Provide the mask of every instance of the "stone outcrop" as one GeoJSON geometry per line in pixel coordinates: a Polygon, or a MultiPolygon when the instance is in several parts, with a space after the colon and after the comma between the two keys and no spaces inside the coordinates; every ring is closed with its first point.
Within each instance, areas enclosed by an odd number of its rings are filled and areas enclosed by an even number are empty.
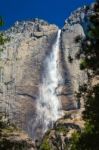
{"type": "MultiPolygon", "coordinates": [[[[61,98],[62,103],[64,111],[64,117],[58,120],[54,125],[53,129],[49,130],[45,135],[41,143],[40,148],[42,149],[47,145],[50,149],[54,150],[58,149],[59,150],[70,149],[70,146],[72,134],[76,132],[76,131],[81,132],[81,131],[84,127],[84,122],[82,118],[82,112],[84,109],[82,104],[80,110],[74,96],[76,91],[77,93],[79,89],[79,86],[85,83],[87,83],[87,75],[85,71],[80,70],[80,62],[82,57],[83,59],[83,54],[78,60],[80,49],[80,40],[84,38],[86,36],[87,32],[88,16],[86,16],[86,11],[85,7],[81,8],[80,8],[71,14],[71,15],[65,22],[65,24],[63,28],[62,27],[61,42],[60,62],[60,63],[62,75],[64,80],[56,90],[56,93],[59,98],[61,98]],[[68,106],[69,111],[66,111],[66,106],[68,106]],[[71,110],[71,109],[75,109],[76,110],[71,110]],[[85,21],[87,18],[87,22],[85,21]]],[[[95,79],[91,82],[95,83],[96,79],[95,79]]],[[[87,13],[91,13],[89,9],[87,13]]]]}
{"type": "MultiPolygon", "coordinates": [[[[93,5],[89,8],[91,9],[86,10],[86,7],[80,8],[73,12],[69,18],[65,21],[65,25],[62,29],[61,42],[61,46],[60,61],[61,59],[60,64],[62,69],[64,81],[63,82],[56,90],[57,96],[61,96],[61,99],[64,107],[62,108],[66,111],[64,111],[64,117],[59,119],[54,125],[53,129],[49,130],[45,135],[41,143],[40,148],[44,147],[47,145],[50,149],[55,150],[62,150],[67,149],[65,150],[70,150],[71,142],[73,133],[77,132],[75,131],[81,132],[84,127],[85,123],[82,117],[82,112],[84,108],[82,104],[80,108],[78,108],[78,105],[74,96],[75,92],[78,92],[79,88],[79,86],[83,84],[88,82],[87,73],[84,71],[80,70],[80,62],[83,57],[83,55],[79,56],[80,50],[80,46],[81,48],[80,41],[85,37],[87,33],[87,25],[90,23],[88,18],[90,13],[92,13],[92,9],[93,5]],[[69,100],[73,99],[72,100],[71,106],[75,105],[76,110],[70,110],[68,111],[64,108],[66,103],[66,98],[70,109],[70,104],[69,100]],[[64,97],[65,99],[65,105],[64,102],[64,97]]],[[[92,85],[96,85],[98,82],[98,76],[96,76],[91,80],[92,85]]]]}
{"type": "MultiPolygon", "coordinates": [[[[8,37],[11,40],[0,47],[0,112],[4,112],[8,115],[11,122],[16,123],[20,127],[26,131],[33,138],[32,126],[36,117],[36,103],[38,99],[39,93],[39,87],[42,80],[42,74],[44,67],[43,63],[46,56],[51,52],[52,46],[55,41],[57,35],[58,27],[55,25],[51,25],[44,21],[39,19],[35,19],[31,21],[16,22],[14,26],[10,29],[4,32],[4,36],[8,37]]],[[[78,91],[79,85],[87,82],[87,76],[85,72],[80,70],[79,67],[80,60],[75,58],[79,55],[80,43],[75,41],[76,38],[80,36],[81,38],[85,37],[87,28],[87,23],[89,22],[84,21],[87,19],[85,13],[85,8],[79,8],[77,11],[73,12],[69,18],[65,21],[65,25],[62,29],[60,45],[59,63],[59,71],[61,72],[63,80],[59,83],[59,85],[56,89],[56,94],[62,102],[62,108],[64,111],[73,109],[77,108],[77,103],[74,98],[75,91],[78,91]]],[[[73,130],[80,130],[82,120],[77,118],[77,116],[72,119],[71,114],[66,120],[62,119],[58,124],[56,123],[56,131],[57,129],[61,130],[61,124],[62,126],[62,131],[65,132],[64,125],[68,130],[69,128],[68,135],[69,138],[73,130]]],[[[55,131],[51,131],[51,136],[56,135],[51,138],[58,138],[55,131]]],[[[81,115],[81,111],[77,110],[74,114],[81,115]]],[[[60,138],[63,140],[63,133],[62,133],[60,138]]],[[[67,135],[67,129],[66,132],[67,135]]]]}
{"type": "MultiPolygon", "coordinates": [[[[48,130],[43,138],[43,140],[42,140],[40,145],[38,147],[42,149],[46,149],[46,147],[49,147],[49,149],[54,150],[70,150],[70,146],[72,134],[77,131],[80,132],[81,132],[81,130],[84,126],[84,121],[83,121],[81,116],[81,112],[78,113],[78,110],[73,110],[75,111],[69,111],[65,112],[64,118],[59,119],[54,125],[54,128],[52,130],[48,130]]],[[[38,144],[37,142],[36,144],[38,144]]]]}
{"type": "Polygon", "coordinates": [[[33,141],[29,137],[26,133],[17,128],[14,124],[10,124],[8,119],[6,118],[5,118],[4,114],[1,115],[0,113],[0,150],[13,150],[11,149],[18,150],[35,150],[35,145],[33,141]]]}
{"type": "MultiPolygon", "coordinates": [[[[71,80],[71,86],[73,94],[74,95],[78,90],[80,85],[87,82],[87,76],[85,72],[85,71],[80,70],[80,63],[81,59],[78,59],[80,50],[80,42],[78,42],[82,39],[79,38],[84,38],[86,33],[85,31],[87,27],[86,26],[84,22],[86,16],[85,15],[85,8],[79,8],[78,10],[74,11],[71,15],[65,22],[65,24],[63,28],[62,29],[62,47],[62,51],[63,53],[65,66],[67,67],[67,75],[68,73],[71,80]],[[78,37],[78,40],[77,39],[78,37]]],[[[77,107],[76,101],[75,103],[75,107],[77,107]]]]}
{"type": "MultiPolygon", "coordinates": [[[[93,3],[90,7],[86,9],[86,7],[80,8],[71,14],[71,16],[65,22],[65,24],[62,30],[61,47],[61,55],[63,62],[63,70],[67,72],[64,72],[64,81],[65,79],[64,85],[57,88],[56,92],[58,96],[63,95],[65,98],[69,96],[67,91],[69,87],[72,91],[70,95],[74,95],[76,90],[76,92],[78,92],[79,86],[84,84],[85,83],[90,82],[88,83],[92,85],[89,87],[99,85],[99,76],[97,75],[91,76],[93,77],[89,80],[88,81],[86,70],[84,71],[80,70],[80,62],[83,57],[84,59],[84,54],[79,55],[81,46],[80,43],[85,37],[88,33],[88,25],[90,22],[90,14],[94,13],[92,9],[94,4],[93,3]],[[70,81],[69,83],[68,85],[68,81],[70,81]]],[[[40,147],[43,148],[47,145],[51,150],[70,150],[71,148],[72,142],[72,138],[76,139],[75,138],[75,132],[78,131],[78,133],[82,132],[83,134],[85,123],[82,117],[82,112],[84,109],[83,105],[77,109],[78,104],[77,103],[74,98],[76,109],[74,110],[65,111],[64,113],[65,113],[64,117],[59,119],[54,125],[53,129],[49,130],[45,135],[41,143],[40,147]]],[[[88,70],[90,73],[90,75],[92,75],[92,71],[88,70]]],[[[83,101],[83,97],[82,96],[80,103],[83,101]]],[[[86,95],[84,92],[85,99],[86,101],[86,95]]]]}
{"type": "Polygon", "coordinates": [[[15,123],[20,127],[28,132],[31,137],[32,135],[32,130],[33,118],[35,118],[35,107],[37,99],[38,99],[39,85],[41,81],[41,71],[43,68],[43,61],[48,54],[51,50],[53,44],[56,38],[58,27],[54,25],[51,25],[46,22],[42,20],[35,19],[31,21],[16,22],[14,26],[10,29],[6,31],[5,30],[4,36],[8,37],[11,40],[3,45],[0,49],[3,49],[3,51],[0,51],[0,111],[5,112],[9,115],[11,121],[15,123]]]}

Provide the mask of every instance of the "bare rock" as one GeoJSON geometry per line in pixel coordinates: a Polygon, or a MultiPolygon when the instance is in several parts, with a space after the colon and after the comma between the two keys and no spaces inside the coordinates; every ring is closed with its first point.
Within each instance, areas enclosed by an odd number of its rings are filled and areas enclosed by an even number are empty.
{"type": "Polygon", "coordinates": [[[46,22],[42,20],[37,19],[33,19],[35,20],[29,21],[16,22],[15,25],[8,30],[4,32],[5,36],[9,37],[10,41],[6,43],[5,44],[2,48],[3,50],[1,54],[0,65],[0,111],[3,112],[7,112],[11,121],[11,122],[16,123],[19,127],[23,129],[32,137],[33,137],[32,128],[33,121],[35,117],[36,113],[36,102],[38,98],[39,92],[39,85],[41,81],[41,77],[42,71],[43,61],[48,53],[49,53],[56,38],[58,27],[54,25],[51,25],[46,22]]]}

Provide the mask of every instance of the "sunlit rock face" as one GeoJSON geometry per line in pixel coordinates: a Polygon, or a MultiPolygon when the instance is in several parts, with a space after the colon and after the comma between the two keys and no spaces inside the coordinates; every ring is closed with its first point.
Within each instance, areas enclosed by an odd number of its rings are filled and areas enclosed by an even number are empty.
{"type": "Polygon", "coordinates": [[[37,115],[35,121],[33,125],[33,133],[39,136],[41,136],[41,132],[43,136],[44,134],[48,129],[53,127],[53,125],[55,122],[56,121],[63,116],[61,101],[56,93],[56,89],[59,85],[62,80],[61,72],[59,70],[59,60],[60,44],[61,30],[58,30],[58,31],[55,43],[53,45],[51,50],[49,54],[45,59],[43,63],[42,78],[42,80],[40,84],[39,92],[39,96],[36,107],[38,108],[36,109],[37,115]]]}
{"type": "Polygon", "coordinates": [[[63,111],[70,110],[77,108],[77,104],[74,98],[74,92],[78,90],[79,86],[83,83],[87,81],[87,77],[84,71],[79,70],[79,65],[80,61],[77,59],[75,57],[79,51],[80,45],[79,43],[75,43],[75,38],[80,35],[80,36],[84,37],[86,33],[88,20],[85,20],[89,18],[85,14],[85,8],[81,8],[83,9],[79,9],[73,13],[71,15],[65,22],[65,24],[61,32],[56,25],[52,25],[42,20],[36,19],[29,21],[16,22],[14,26],[10,29],[3,33],[11,40],[0,47],[4,51],[0,51],[0,111],[5,112],[9,116],[10,120],[26,131],[32,138],[38,137],[34,132],[39,134],[42,138],[43,133],[49,128],[53,126],[54,122],[63,115],[63,111]],[[72,59],[70,63],[68,59],[70,55],[72,59]],[[40,119],[42,121],[39,123],[40,119]]]}
{"type": "Polygon", "coordinates": [[[67,71],[64,66],[63,59],[63,54],[61,50],[61,32],[56,25],[51,25],[46,22],[42,20],[36,19],[32,21],[16,22],[14,26],[10,29],[4,32],[5,36],[9,37],[10,41],[3,46],[2,45],[3,50],[1,54],[0,65],[0,93],[1,111],[6,112],[12,122],[16,123],[20,127],[26,131],[31,137],[36,138],[39,134],[41,138],[44,133],[49,127],[53,127],[54,122],[63,115],[62,109],[66,110],[71,109],[71,106],[73,106],[72,100],[68,100],[67,96],[69,92],[71,96],[71,88],[67,88],[70,86],[70,82],[69,75],[65,85],[65,76],[67,71]],[[42,123],[39,122],[44,122],[42,123]]]}
{"type": "MultiPolygon", "coordinates": [[[[44,144],[47,140],[51,149],[54,150],[56,145],[59,149],[71,149],[71,142],[72,134],[76,132],[77,131],[81,132],[82,128],[84,128],[84,124],[85,124],[84,120],[82,118],[83,104],[83,100],[80,101],[80,106],[79,108],[75,97],[74,96],[75,92],[78,92],[79,86],[85,83],[87,83],[87,76],[85,72],[80,70],[80,59],[76,58],[79,53],[80,45],[80,41],[76,40],[78,36],[79,37],[83,38],[82,39],[86,36],[87,32],[88,18],[86,15],[85,10],[85,6],[84,8],[80,8],[76,11],[72,13],[70,17],[65,22],[65,24],[62,30],[61,37],[61,41],[59,59],[59,71],[60,69],[62,79],[59,85],[57,86],[56,91],[57,96],[61,98],[62,105],[62,109],[65,110],[64,113],[64,117],[63,117],[56,121],[53,128],[47,132],[43,138],[42,143],[44,144]]],[[[88,13],[90,13],[90,10],[88,10],[88,13]]],[[[83,55],[81,55],[82,59],[83,55]]]]}
{"type": "Polygon", "coordinates": [[[0,111],[6,111],[6,112],[9,116],[11,120],[11,121],[16,122],[17,125],[22,128],[28,132],[30,136],[33,136],[32,130],[33,121],[35,117],[36,107],[36,102],[39,96],[39,87],[41,80],[42,80],[41,75],[43,64],[43,62],[51,50],[53,44],[56,39],[58,28],[57,26],[48,24],[48,23],[42,20],[35,19],[35,20],[23,22],[16,22],[16,23],[11,29],[7,30],[4,34],[10,38],[10,41],[6,43],[3,47],[3,52],[1,53],[0,64],[0,111]]]}
{"type": "MultiPolygon", "coordinates": [[[[65,63],[71,79],[72,85],[73,94],[76,90],[77,92],[80,84],[81,86],[82,84],[87,82],[87,76],[85,72],[80,70],[80,62],[81,60],[76,57],[79,55],[80,46],[80,42],[78,41],[77,43],[76,38],[79,37],[83,38],[85,37],[88,23],[88,16],[86,16],[86,11],[84,6],[83,8],[79,8],[71,14],[71,15],[66,21],[65,19],[65,24],[63,28],[62,29],[62,48],[64,55],[65,63]]],[[[90,14],[90,10],[88,10],[89,12],[90,14]]]]}

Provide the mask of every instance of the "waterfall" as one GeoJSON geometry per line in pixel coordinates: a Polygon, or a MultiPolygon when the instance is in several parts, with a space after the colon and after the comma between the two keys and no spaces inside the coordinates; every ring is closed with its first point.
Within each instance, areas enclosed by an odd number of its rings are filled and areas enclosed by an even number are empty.
{"type": "Polygon", "coordinates": [[[42,133],[46,132],[48,128],[49,128],[53,127],[53,123],[63,115],[63,113],[61,107],[61,102],[56,94],[56,88],[57,88],[59,83],[61,79],[61,76],[58,68],[59,66],[58,64],[59,56],[60,40],[61,30],[58,30],[58,32],[56,40],[52,48],[51,52],[47,57],[44,62],[44,71],[42,77],[42,84],[40,86],[40,91],[39,98],[37,102],[37,115],[35,125],[36,127],[38,123],[38,125],[40,130],[42,130],[42,133]]]}

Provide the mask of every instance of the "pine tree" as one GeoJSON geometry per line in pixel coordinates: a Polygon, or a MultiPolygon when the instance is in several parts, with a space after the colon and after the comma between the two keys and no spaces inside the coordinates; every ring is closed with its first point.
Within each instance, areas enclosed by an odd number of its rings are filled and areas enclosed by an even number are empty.
{"type": "MultiPolygon", "coordinates": [[[[97,84],[94,86],[93,87],[90,83],[90,86],[88,85],[86,90],[84,91],[83,92],[83,88],[80,88],[80,93],[84,93],[84,97],[85,109],[83,113],[83,118],[85,122],[85,127],[81,133],[78,132],[74,133],[72,137],[71,150],[99,150],[99,84],[97,84]]],[[[99,0],[97,0],[94,6],[93,13],[89,17],[90,25],[89,23],[88,33],[86,37],[82,42],[81,45],[81,49],[85,57],[84,58],[83,63],[80,64],[81,69],[85,69],[89,70],[89,69],[93,71],[93,75],[92,77],[96,75],[99,75],[99,0]]],[[[91,80],[91,76],[89,76],[89,81],[91,80]]]]}

